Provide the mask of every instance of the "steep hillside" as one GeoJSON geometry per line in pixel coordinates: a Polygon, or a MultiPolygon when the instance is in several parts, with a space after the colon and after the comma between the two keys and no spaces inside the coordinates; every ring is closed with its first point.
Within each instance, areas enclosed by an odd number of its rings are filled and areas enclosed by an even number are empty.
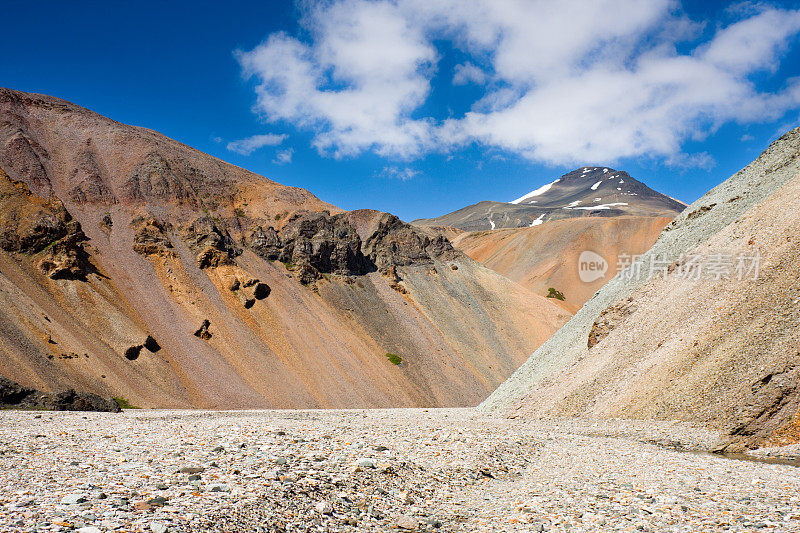
{"type": "Polygon", "coordinates": [[[551,287],[563,295],[564,300],[552,299],[573,314],[587,301],[634,256],[644,253],[652,246],[661,231],[673,219],[652,217],[619,216],[606,218],[590,217],[557,220],[533,227],[462,233],[452,239],[453,246],[477,261],[527,288],[536,294],[547,296],[551,287]],[[591,251],[605,258],[607,265],[605,273],[595,279],[584,281],[579,274],[579,261],[584,251],[591,251]]]}
{"type": "Polygon", "coordinates": [[[57,98],[0,89],[0,374],[26,386],[46,391],[72,387],[148,407],[348,407],[470,405],[478,403],[569,317],[561,308],[479,265],[453,248],[445,237],[413,228],[389,214],[370,211],[344,212],[301,189],[287,187],[228,164],[145,129],[123,125],[57,98]]]}
{"type": "Polygon", "coordinates": [[[481,231],[507,228],[534,227],[549,221],[586,217],[607,217],[626,216],[661,217],[673,218],[685,208],[684,204],[652,189],[623,172],[606,167],[581,167],[509,203],[489,201],[484,201],[436,218],[414,220],[414,224],[421,226],[451,227],[466,231],[481,231]]]}
{"type": "Polygon", "coordinates": [[[768,444],[783,444],[800,440],[800,277],[797,260],[800,247],[800,127],[779,138],[754,162],[690,206],[667,229],[640,262],[612,280],[482,405],[484,409],[512,409],[516,416],[568,416],[679,419],[708,425],[730,436],[718,447],[731,450],[768,444]]]}

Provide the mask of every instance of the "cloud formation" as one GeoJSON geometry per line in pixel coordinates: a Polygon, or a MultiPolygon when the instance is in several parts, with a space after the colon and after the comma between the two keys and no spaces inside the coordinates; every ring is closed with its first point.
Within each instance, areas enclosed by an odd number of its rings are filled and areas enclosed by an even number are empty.
{"type": "Polygon", "coordinates": [[[323,154],[352,157],[368,150],[387,157],[409,160],[431,151],[449,151],[475,142],[542,162],[560,164],[590,161],[609,162],[628,157],[649,156],[686,164],[709,165],[707,154],[681,154],[685,141],[702,139],[727,122],[748,123],[775,120],[800,106],[800,82],[793,80],[776,92],[759,91],[754,77],[774,72],[789,43],[800,31],[800,11],[778,9],[757,3],[728,13],[735,21],[704,33],[702,24],[687,19],[672,0],[562,0],[555,9],[553,2],[521,0],[335,0],[305,4],[304,40],[277,32],[252,50],[236,52],[244,73],[256,80],[257,110],[267,121],[284,121],[314,133],[314,146],[323,154]],[[453,85],[474,84],[486,86],[483,94],[464,115],[443,119],[423,114],[434,77],[449,80],[453,85]],[[451,75],[436,76],[442,53],[436,43],[447,42],[470,59],[456,66],[451,75]]]}
{"type": "Polygon", "coordinates": [[[421,172],[417,170],[408,167],[402,168],[395,166],[387,166],[382,169],[379,175],[381,177],[393,179],[398,179],[402,181],[407,181],[412,179],[421,174],[421,172]]]}
{"type": "Polygon", "coordinates": [[[260,134],[242,139],[229,142],[226,147],[230,151],[238,153],[242,155],[249,155],[261,148],[267,146],[276,146],[281,144],[288,136],[284,134],[260,134]]]}
{"type": "Polygon", "coordinates": [[[274,160],[273,159],[273,163],[281,165],[291,163],[294,151],[295,150],[291,148],[289,148],[284,150],[278,151],[274,160]]]}

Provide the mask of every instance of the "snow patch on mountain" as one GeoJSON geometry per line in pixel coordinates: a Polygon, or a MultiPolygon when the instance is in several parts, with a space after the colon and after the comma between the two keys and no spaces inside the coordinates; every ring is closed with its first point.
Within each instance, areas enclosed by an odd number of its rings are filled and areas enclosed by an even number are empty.
{"type": "Polygon", "coordinates": [[[614,202],[616,203],[611,203],[594,206],[585,206],[575,207],[572,209],[596,210],[608,210],[616,206],[627,206],[629,203],[618,202],[614,202]]]}
{"type": "Polygon", "coordinates": [[[539,188],[509,203],[518,204],[530,198],[538,196],[548,191],[554,184],[559,182],[560,178],[554,181],[539,188]]]}

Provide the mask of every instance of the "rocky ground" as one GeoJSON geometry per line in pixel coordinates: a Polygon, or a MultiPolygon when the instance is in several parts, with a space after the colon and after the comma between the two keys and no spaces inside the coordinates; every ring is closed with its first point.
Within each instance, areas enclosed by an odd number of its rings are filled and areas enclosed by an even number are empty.
{"type": "Polygon", "coordinates": [[[60,531],[102,532],[287,531],[742,531],[800,531],[800,472],[792,466],[741,461],[671,449],[700,449],[713,445],[716,434],[677,423],[555,421],[542,423],[486,417],[471,410],[414,410],[209,412],[167,411],[127,411],[122,414],[0,411],[0,530],[5,532],[60,531]]]}

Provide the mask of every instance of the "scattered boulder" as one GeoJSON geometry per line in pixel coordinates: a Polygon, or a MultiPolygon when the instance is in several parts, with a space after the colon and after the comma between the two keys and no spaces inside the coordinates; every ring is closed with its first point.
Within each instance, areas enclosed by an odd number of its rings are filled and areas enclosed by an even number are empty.
{"type": "Polygon", "coordinates": [[[267,284],[259,282],[255,286],[253,292],[254,298],[257,300],[261,300],[267,298],[271,292],[271,288],[267,284]]]}
{"type": "Polygon", "coordinates": [[[80,494],[69,494],[62,497],[59,504],[68,506],[73,505],[77,505],[88,501],[84,495],[80,494]]]}
{"type": "Polygon", "coordinates": [[[209,340],[213,337],[209,330],[210,326],[210,321],[207,319],[205,319],[200,328],[193,334],[197,337],[204,340],[209,340]]]}
{"type": "Polygon", "coordinates": [[[147,339],[145,340],[144,347],[145,348],[152,353],[155,353],[161,350],[161,346],[159,344],[152,336],[148,335],[147,339]]]}
{"type": "Polygon", "coordinates": [[[135,345],[137,346],[132,346],[126,349],[125,354],[126,359],[133,361],[139,358],[141,351],[143,347],[142,345],[135,345]]]}

